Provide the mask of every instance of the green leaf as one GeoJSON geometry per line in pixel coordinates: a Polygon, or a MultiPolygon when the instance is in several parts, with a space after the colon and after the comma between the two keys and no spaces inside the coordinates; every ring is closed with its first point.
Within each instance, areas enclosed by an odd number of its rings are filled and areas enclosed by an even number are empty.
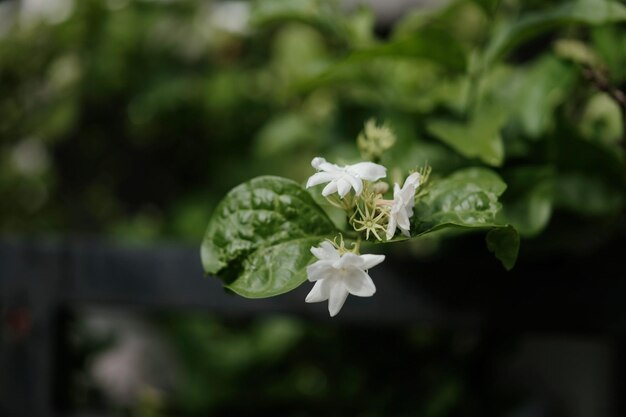
{"type": "Polygon", "coordinates": [[[207,273],[219,275],[226,283],[226,287],[241,295],[252,298],[270,297],[286,292],[298,286],[306,279],[305,268],[312,258],[310,247],[335,234],[336,229],[328,217],[307,192],[297,183],[283,178],[266,176],[256,178],[238,186],[228,193],[215,210],[208,227],[201,249],[203,267],[207,273]]]}
{"type": "Polygon", "coordinates": [[[554,123],[555,109],[568,98],[569,93],[576,85],[576,68],[563,62],[551,55],[546,55],[535,62],[529,67],[519,72],[520,81],[510,97],[513,116],[518,120],[525,133],[532,138],[539,139],[554,123]]]}
{"type": "Polygon", "coordinates": [[[515,264],[519,253],[520,238],[516,229],[509,225],[509,226],[501,228],[496,228],[491,230],[487,233],[486,240],[488,249],[500,260],[505,269],[511,270],[515,264]]]}
{"type": "Polygon", "coordinates": [[[493,16],[497,10],[499,6],[499,4],[501,0],[473,0],[485,13],[488,16],[493,16]]]}
{"type": "Polygon", "coordinates": [[[327,34],[342,44],[347,44],[349,41],[349,33],[344,16],[333,2],[321,2],[314,0],[257,0],[252,3],[251,14],[251,25],[255,27],[262,27],[278,25],[288,22],[297,22],[307,24],[323,33],[327,34]]]}
{"type": "Polygon", "coordinates": [[[256,136],[254,146],[254,153],[260,158],[265,158],[282,154],[308,143],[314,143],[319,140],[319,136],[315,130],[315,125],[304,116],[295,112],[281,113],[269,120],[256,136]]]}
{"type": "Polygon", "coordinates": [[[466,157],[471,158],[478,158],[489,165],[496,166],[502,165],[504,158],[504,148],[500,132],[502,126],[505,120],[505,116],[503,112],[494,108],[477,111],[475,118],[468,121],[460,121],[448,119],[437,119],[427,122],[427,131],[466,157]]]}
{"type": "Polygon", "coordinates": [[[557,56],[575,63],[591,67],[602,67],[603,63],[599,56],[590,46],[583,42],[575,39],[559,39],[554,43],[553,48],[557,56]]]}
{"type": "Polygon", "coordinates": [[[226,287],[240,295],[250,298],[263,298],[278,295],[293,290],[307,280],[306,267],[314,258],[310,251],[312,246],[316,246],[328,236],[318,236],[292,240],[282,243],[260,248],[247,257],[243,263],[243,269],[239,276],[226,287]]]}
{"type": "Polygon", "coordinates": [[[432,61],[437,63],[448,69],[461,72],[466,70],[467,62],[465,53],[457,41],[445,31],[433,29],[424,29],[416,33],[410,35],[410,37],[404,37],[390,41],[374,47],[354,51],[348,60],[351,63],[359,63],[380,57],[401,58],[420,58],[432,61]]]}
{"type": "Polygon", "coordinates": [[[504,203],[503,215],[507,222],[513,225],[522,236],[529,237],[536,236],[546,227],[552,215],[554,199],[554,170],[547,166],[525,166],[509,170],[506,180],[509,187],[504,203]]]}
{"type": "Polygon", "coordinates": [[[611,23],[626,21],[626,6],[613,1],[603,0],[579,0],[571,2],[567,2],[550,10],[528,14],[515,23],[507,26],[494,36],[485,53],[485,61],[488,66],[519,44],[529,39],[540,35],[548,30],[571,24],[596,26],[611,23]]]}
{"type": "Polygon", "coordinates": [[[502,206],[498,199],[506,189],[506,185],[497,174],[490,170],[482,168],[469,168],[458,171],[446,178],[433,181],[427,190],[426,194],[418,197],[414,210],[411,227],[411,233],[413,237],[422,236],[440,230],[450,228],[458,228],[471,230],[490,229],[487,239],[488,247],[504,265],[508,269],[513,268],[519,247],[519,237],[514,227],[499,221],[499,213],[502,206]]]}
{"type": "Polygon", "coordinates": [[[506,185],[497,174],[490,170],[482,168],[470,168],[458,171],[446,178],[433,181],[426,194],[418,199],[415,205],[411,228],[412,236],[420,236],[446,227],[483,228],[501,227],[506,226],[497,221],[496,217],[501,208],[499,197],[506,189],[506,185]]]}
{"type": "Polygon", "coordinates": [[[555,204],[558,208],[586,216],[608,216],[617,214],[624,208],[625,198],[624,190],[614,186],[599,176],[593,173],[581,173],[572,172],[568,173],[561,173],[557,178],[555,186],[555,204]]]}
{"type": "Polygon", "coordinates": [[[626,68],[626,34],[622,27],[616,26],[604,26],[595,28],[591,33],[591,39],[595,50],[601,58],[603,62],[607,65],[610,79],[613,85],[621,85],[626,78],[626,72],[622,69],[626,68]]]}
{"type": "MultiPolygon", "coordinates": [[[[444,31],[431,29],[425,29],[408,37],[396,39],[369,47],[354,49],[351,53],[331,64],[315,77],[298,85],[297,90],[308,91],[334,83],[353,83],[363,77],[373,63],[385,62],[394,67],[407,62],[413,73],[415,70],[415,60],[420,60],[425,63],[432,64],[444,71],[462,73],[466,70],[467,62],[465,53],[457,41],[444,31]]],[[[393,79],[385,79],[385,84],[393,84],[393,79]]]]}
{"type": "Polygon", "coordinates": [[[611,97],[604,93],[598,93],[589,98],[579,122],[581,135],[592,142],[598,143],[608,147],[616,148],[624,134],[626,126],[623,125],[620,107],[611,97]]]}

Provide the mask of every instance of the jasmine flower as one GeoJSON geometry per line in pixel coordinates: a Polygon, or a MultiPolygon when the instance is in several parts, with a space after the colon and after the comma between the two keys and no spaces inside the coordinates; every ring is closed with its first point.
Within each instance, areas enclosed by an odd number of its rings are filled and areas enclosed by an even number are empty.
{"type": "Polygon", "coordinates": [[[415,193],[421,182],[421,177],[420,173],[414,173],[407,177],[401,189],[399,184],[395,182],[394,189],[394,197],[389,214],[389,219],[386,232],[387,241],[392,239],[398,227],[401,230],[402,234],[408,237],[410,236],[410,219],[413,214],[413,209],[415,201],[415,193]]]}
{"type": "Polygon", "coordinates": [[[386,168],[380,165],[370,162],[363,162],[352,165],[340,166],[328,162],[323,158],[317,157],[312,160],[311,164],[318,172],[310,177],[307,182],[306,187],[309,188],[319,184],[328,183],[322,191],[322,195],[326,197],[337,192],[342,199],[351,189],[354,189],[356,196],[360,195],[363,190],[363,180],[371,181],[375,181],[386,176],[386,168]]]}
{"type": "Polygon", "coordinates": [[[321,243],[319,247],[312,247],[311,252],[319,260],[307,267],[307,274],[309,281],[316,283],[305,299],[307,303],[320,302],[328,300],[328,307],[331,318],[339,313],[348,295],[352,294],[361,297],[369,297],[375,293],[376,287],[366,271],[379,264],[385,259],[384,255],[358,255],[352,252],[341,253],[332,243],[326,241],[321,243]]]}

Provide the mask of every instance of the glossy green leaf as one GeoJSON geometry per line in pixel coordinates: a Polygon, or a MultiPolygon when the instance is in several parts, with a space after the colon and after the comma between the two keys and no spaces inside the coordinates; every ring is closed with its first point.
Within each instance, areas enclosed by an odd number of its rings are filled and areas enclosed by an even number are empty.
{"type": "Polygon", "coordinates": [[[255,298],[274,296],[295,288],[306,279],[304,268],[311,260],[310,247],[335,233],[336,229],[328,217],[299,184],[282,177],[259,177],[240,185],[228,193],[216,209],[210,221],[201,249],[203,266],[207,273],[216,274],[226,282],[226,287],[246,297],[255,298]]]}
{"type": "Polygon", "coordinates": [[[502,111],[493,108],[491,109],[481,109],[474,118],[468,121],[460,121],[448,119],[437,119],[427,122],[427,128],[430,133],[466,157],[471,158],[478,158],[489,165],[496,166],[502,165],[504,158],[504,148],[500,131],[506,117],[502,111]]]}
{"type": "Polygon", "coordinates": [[[515,264],[519,253],[520,238],[516,229],[511,226],[500,228],[491,229],[487,234],[486,239],[488,249],[500,260],[505,269],[511,270],[515,264]]]}
{"type": "Polygon", "coordinates": [[[517,22],[504,27],[495,35],[486,50],[485,59],[488,65],[505,54],[516,46],[529,39],[540,35],[548,30],[570,24],[588,25],[593,26],[626,21],[626,6],[617,2],[605,0],[577,0],[579,1],[566,2],[550,10],[529,14],[523,17],[517,22]]]}
{"type": "Polygon", "coordinates": [[[481,168],[470,168],[458,171],[446,178],[433,181],[429,187],[426,194],[418,197],[414,210],[411,227],[412,236],[420,236],[447,228],[474,229],[489,229],[487,239],[488,247],[503,264],[508,269],[512,268],[516,260],[519,247],[519,237],[515,228],[500,221],[499,214],[502,206],[498,199],[506,189],[506,185],[497,174],[487,169],[481,168]]]}
{"type": "Polygon", "coordinates": [[[506,225],[498,222],[496,217],[501,208],[499,198],[506,189],[506,185],[497,174],[490,170],[482,168],[468,168],[456,172],[446,178],[433,181],[426,194],[418,199],[415,205],[411,228],[412,236],[419,236],[446,227],[481,228],[501,227],[506,225]]]}
{"type": "Polygon", "coordinates": [[[260,248],[244,259],[242,271],[236,279],[225,286],[240,295],[250,298],[262,298],[269,297],[293,290],[307,280],[306,267],[315,259],[310,250],[312,246],[316,246],[328,236],[317,236],[307,238],[291,240],[286,242],[260,248]]]}

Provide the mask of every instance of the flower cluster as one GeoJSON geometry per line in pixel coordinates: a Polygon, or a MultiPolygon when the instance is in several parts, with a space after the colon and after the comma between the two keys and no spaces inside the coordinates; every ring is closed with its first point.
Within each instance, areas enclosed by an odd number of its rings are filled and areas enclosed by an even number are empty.
{"type": "Polygon", "coordinates": [[[368,269],[381,263],[384,259],[383,255],[359,254],[359,243],[363,238],[367,240],[386,241],[392,240],[398,231],[405,236],[410,236],[411,219],[413,212],[417,190],[427,181],[430,172],[429,168],[410,174],[405,180],[403,185],[394,184],[392,200],[383,198],[389,189],[388,183],[378,181],[386,177],[386,167],[372,162],[362,162],[352,165],[341,166],[327,162],[324,158],[315,157],[310,164],[318,171],[307,180],[306,188],[325,184],[321,194],[332,204],[344,210],[347,214],[349,223],[356,233],[357,243],[351,251],[346,248],[342,237],[340,243],[327,241],[321,243],[319,247],[312,247],[311,252],[318,260],[307,267],[308,280],[316,283],[306,298],[306,302],[319,302],[328,300],[330,316],[335,316],[343,306],[348,294],[364,297],[372,296],[377,289],[368,274],[368,269]]]}

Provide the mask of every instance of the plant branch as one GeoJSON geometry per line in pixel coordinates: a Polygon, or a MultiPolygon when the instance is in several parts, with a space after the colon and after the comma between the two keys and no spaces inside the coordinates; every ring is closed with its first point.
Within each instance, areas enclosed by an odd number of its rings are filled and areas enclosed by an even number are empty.
{"type": "Polygon", "coordinates": [[[622,117],[623,131],[624,132],[621,141],[621,145],[626,153],[626,93],[611,85],[606,75],[601,71],[596,68],[593,68],[589,66],[583,66],[583,75],[595,88],[607,94],[616,102],[620,109],[622,117]]]}

